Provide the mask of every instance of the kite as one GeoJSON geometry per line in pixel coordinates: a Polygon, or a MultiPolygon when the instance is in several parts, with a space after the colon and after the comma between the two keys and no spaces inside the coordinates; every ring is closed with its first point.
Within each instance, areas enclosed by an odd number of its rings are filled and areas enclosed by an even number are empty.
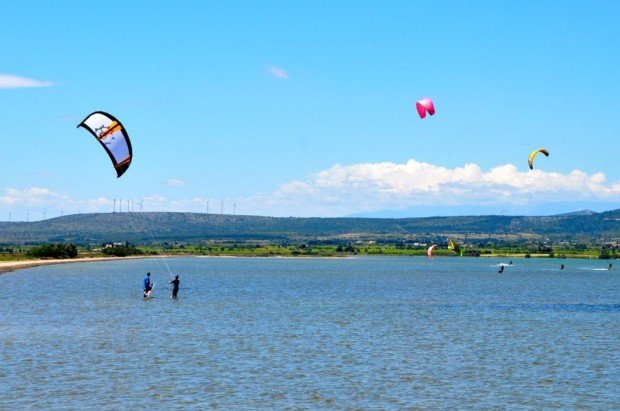
{"type": "Polygon", "coordinates": [[[420,117],[422,119],[426,117],[426,113],[430,114],[431,116],[435,114],[435,109],[433,101],[429,98],[425,98],[416,102],[416,108],[420,117]]]}
{"type": "Polygon", "coordinates": [[[539,148],[530,153],[528,160],[529,167],[532,171],[533,169],[533,164],[535,156],[539,153],[541,153],[548,157],[549,156],[549,152],[545,149],[543,148],[539,148]]]}
{"type": "Polygon", "coordinates": [[[448,240],[448,249],[456,253],[460,253],[461,252],[461,248],[460,245],[452,240],[448,240]]]}
{"type": "Polygon", "coordinates": [[[108,154],[114,166],[117,173],[117,178],[122,176],[128,168],[132,160],[132,147],[127,132],[121,123],[116,118],[109,114],[101,111],[97,111],[92,113],[81,122],[77,127],[83,127],[93,134],[108,154]]]}
{"type": "Polygon", "coordinates": [[[433,252],[437,245],[431,245],[427,250],[427,254],[430,259],[434,258],[433,257],[433,252]]]}

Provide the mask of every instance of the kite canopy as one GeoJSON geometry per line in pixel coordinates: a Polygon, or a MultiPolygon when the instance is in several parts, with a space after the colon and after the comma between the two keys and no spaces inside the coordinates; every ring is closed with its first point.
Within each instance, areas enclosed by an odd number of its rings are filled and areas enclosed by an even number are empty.
{"type": "Polygon", "coordinates": [[[433,252],[437,246],[438,245],[431,245],[427,250],[427,254],[430,259],[434,258],[433,257],[433,252]]]}
{"type": "Polygon", "coordinates": [[[533,169],[533,165],[534,159],[538,153],[541,153],[548,157],[549,156],[549,152],[545,149],[543,148],[539,148],[530,153],[528,160],[529,168],[532,169],[533,169]]]}
{"type": "Polygon", "coordinates": [[[425,98],[416,102],[416,108],[421,119],[426,117],[426,113],[428,112],[431,116],[435,114],[435,109],[433,101],[429,98],[425,98]]]}
{"type": "Polygon", "coordinates": [[[448,240],[448,248],[452,251],[456,253],[459,253],[461,249],[460,245],[452,240],[448,240]]]}
{"type": "Polygon", "coordinates": [[[132,160],[132,149],[130,140],[126,131],[122,124],[116,118],[109,114],[101,111],[97,111],[92,113],[77,126],[83,127],[93,134],[108,154],[117,172],[117,178],[121,176],[128,168],[132,160]]]}

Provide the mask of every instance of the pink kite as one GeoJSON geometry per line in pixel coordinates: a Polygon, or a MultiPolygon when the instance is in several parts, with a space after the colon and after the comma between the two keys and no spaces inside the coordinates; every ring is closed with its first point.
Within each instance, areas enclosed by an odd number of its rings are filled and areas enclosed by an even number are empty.
{"type": "Polygon", "coordinates": [[[428,112],[431,116],[435,114],[435,109],[433,101],[429,98],[425,98],[416,102],[416,108],[421,119],[426,117],[426,113],[428,112]]]}
{"type": "Polygon", "coordinates": [[[431,245],[427,250],[427,254],[430,259],[433,259],[433,252],[437,246],[438,245],[431,245]]]}

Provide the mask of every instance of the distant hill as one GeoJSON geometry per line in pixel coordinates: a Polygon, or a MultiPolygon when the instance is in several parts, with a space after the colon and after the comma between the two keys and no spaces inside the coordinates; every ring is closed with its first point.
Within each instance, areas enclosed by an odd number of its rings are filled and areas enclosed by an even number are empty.
{"type": "Polygon", "coordinates": [[[579,210],[581,211],[577,211],[568,213],[557,214],[556,216],[561,216],[565,217],[574,216],[584,216],[597,214],[597,212],[590,210],[579,210]]]}
{"type": "Polygon", "coordinates": [[[71,215],[35,222],[0,222],[0,244],[32,244],[52,242],[73,242],[77,244],[97,244],[110,241],[115,242],[128,241],[141,244],[167,242],[193,242],[206,240],[227,241],[269,241],[273,242],[381,240],[390,241],[412,239],[440,239],[448,237],[467,239],[471,241],[524,241],[546,239],[553,241],[572,241],[595,242],[620,240],[620,209],[603,213],[581,212],[550,216],[470,216],[391,219],[387,218],[287,218],[160,212],[85,214],[71,215]]]}

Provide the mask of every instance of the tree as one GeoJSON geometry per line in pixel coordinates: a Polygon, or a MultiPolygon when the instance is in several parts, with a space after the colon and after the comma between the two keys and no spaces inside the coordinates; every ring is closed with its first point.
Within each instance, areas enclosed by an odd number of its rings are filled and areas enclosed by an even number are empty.
{"type": "Polygon", "coordinates": [[[66,244],[51,244],[33,247],[28,250],[27,255],[35,257],[54,258],[58,258],[62,259],[67,258],[74,258],[78,256],[77,248],[74,244],[70,243],[66,244]]]}

